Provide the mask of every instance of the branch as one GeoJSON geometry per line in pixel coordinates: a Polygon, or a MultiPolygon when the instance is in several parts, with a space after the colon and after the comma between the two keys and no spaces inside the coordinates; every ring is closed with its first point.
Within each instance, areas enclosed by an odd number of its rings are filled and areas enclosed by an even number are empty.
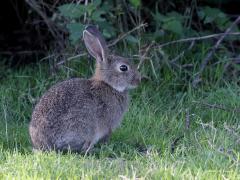
{"type": "Polygon", "coordinates": [[[224,122],[224,127],[229,133],[233,135],[239,139],[240,139],[240,135],[232,128],[225,123],[224,122]]]}
{"type": "Polygon", "coordinates": [[[190,126],[190,118],[189,109],[186,109],[186,113],[185,126],[186,130],[189,130],[190,126]]]}
{"type": "Polygon", "coordinates": [[[193,102],[198,104],[202,106],[205,106],[210,108],[223,110],[229,112],[240,112],[240,108],[228,107],[226,107],[220,104],[221,105],[215,104],[211,104],[203,102],[201,102],[193,101],[193,102]]]}
{"type": "Polygon", "coordinates": [[[211,51],[209,51],[209,52],[205,58],[202,62],[201,67],[200,65],[200,69],[193,81],[192,85],[194,86],[192,87],[196,87],[197,85],[201,80],[201,78],[200,77],[203,71],[207,65],[209,61],[210,61],[212,56],[218,48],[221,43],[226,36],[229,35],[229,34],[235,25],[237,25],[240,21],[240,16],[239,16],[224,33],[220,37],[216,43],[213,47],[211,51]]]}
{"type": "Polygon", "coordinates": [[[81,53],[83,54],[79,54],[75,56],[70,57],[65,60],[63,60],[57,63],[58,66],[63,64],[67,62],[68,61],[72,61],[70,60],[74,59],[85,56],[88,54],[86,53],[81,53]]]}
{"type": "MultiPolygon", "coordinates": [[[[34,0],[25,0],[26,3],[34,10],[35,10],[44,21],[53,37],[57,40],[60,36],[59,32],[55,29],[54,28],[55,26],[53,22],[47,17],[46,13],[42,12],[40,6],[39,8],[39,4],[34,0]]],[[[64,47],[62,43],[59,42],[61,41],[57,41],[60,46],[61,47],[63,48],[64,47]]]]}
{"type": "MultiPolygon", "coordinates": [[[[162,44],[154,46],[153,48],[160,48],[174,44],[179,43],[187,42],[192,41],[197,41],[209,39],[218,37],[223,35],[226,33],[220,33],[216,34],[213,34],[204,36],[196,37],[186,38],[173,41],[172,41],[162,44]]],[[[231,32],[233,33],[229,33],[226,35],[240,35],[240,32],[231,32]]]]}
{"type": "Polygon", "coordinates": [[[142,24],[144,23],[141,24],[137,26],[131,30],[119,36],[117,39],[112,42],[113,43],[108,44],[108,48],[109,47],[116,45],[119,41],[123,39],[128,35],[137,30],[143,27],[146,27],[147,25],[147,23],[142,24]]]}
{"type": "MultiPolygon", "coordinates": [[[[84,23],[86,23],[87,17],[87,12],[85,12],[84,15],[84,23]]],[[[84,5],[87,6],[88,4],[88,0],[85,0],[84,5]]],[[[80,1],[79,2],[80,4],[80,1]]]]}
{"type": "MultiPolygon", "coordinates": [[[[145,58],[151,48],[155,43],[156,42],[151,42],[146,48],[144,51],[143,55],[141,55],[140,56],[140,60],[138,64],[137,69],[139,69],[142,64],[146,58],[145,58]]],[[[140,53],[141,54],[141,50],[140,53]]]]}
{"type": "Polygon", "coordinates": [[[184,56],[185,52],[190,51],[193,47],[195,44],[195,40],[193,40],[190,45],[186,50],[181,52],[180,54],[170,61],[170,63],[174,63],[179,59],[184,56]]]}
{"type": "Polygon", "coordinates": [[[29,55],[34,54],[39,54],[43,53],[44,55],[44,51],[32,50],[34,51],[28,50],[24,50],[26,51],[0,51],[0,55],[26,55],[31,54],[29,55]]]}

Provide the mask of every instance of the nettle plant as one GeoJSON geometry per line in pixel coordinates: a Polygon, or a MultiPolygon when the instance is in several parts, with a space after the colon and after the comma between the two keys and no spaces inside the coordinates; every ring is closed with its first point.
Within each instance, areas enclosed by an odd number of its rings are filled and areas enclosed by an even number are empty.
{"type": "MultiPolygon", "coordinates": [[[[219,9],[206,6],[204,7],[196,7],[196,13],[191,12],[195,9],[187,8],[183,13],[175,11],[172,11],[164,13],[160,13],[158,9],[151,13],[153,17],[154,21],[152,22],[153,24],[156,28],[156,30],[163,30],[168,33],[179,37],[195,36],[199,34],[208,34],[213,33],[217,31],[223,31],[227,29],[230,25],[232,23],[229,17],[223,12],[219,9]]],[[[237,25],[235,29],[236,31],[237,29],[237,25]]],[[[158,33],[156,34],[160,34],[162,33],[158,33]]]]}
{"type": "MultiPolygon", "coordinates": [[[[93,0],[80,3],[68,3],[57,7],[60,17],[58,23],[67,29],[70,41],[74,46],[82,37],[82,33],[86,24],[92,24],[97,25],[107,40],[119,39],[116,37],[121,34],[128,34],[119,42],[117,50],[124,48],[125,53],[135,55],[136,59],[142,57],[142,51],[144,56],[144,66],[141,66],[142,71],[149,71],[148,75],[156,79],[163,76],[156,73],[164,73],[166,78],[166,72],[169,73],[169,77],[180,77],[184,82],[188,82],[193,77],[194,71],[198,71],[200,65],[206,54],[214,43],[213,39],[207,39],[195,42],[190,46],[186,43],[180,43],[162,48],[147,48],[152,44],[156,45],[182,38],[195,37],[218,33],[222,33],[232,24],[232,20],[229,16],[219,9],[206,6],[198,6],[197,4],[187,3],[179,7],[175,0],[166,2],[162,7],[162,0],[150,1],[153,3],[146,3],[146,1],[136,0],[131,0],[127,1],[117,0],[110,1],[104,0],[93,0]],[[148,27],[143,31],[140,29],[127,33],[142,23],[147,23],[148,27]],[[145,55],[144,53],[146,49],[149,49],[145,55]]],[[[225,71],[224,59],[231,57],[236,58],[229,48],[229,44],[237,40],[238,36],[227,36],[221,44],[221,49],[217,51],[216,55],[211,62],[213,64],[222,61],[216,64],[221,65],[221,72],[225,71]]],[[[234,32],[240,32],[237,25],[231,30],[234,32]]],[[[210,66],[209,72],[213,72],[214,67],[210,66]]],[[[239,51],[236,46],[233,51],[239,51]]],[[[222,77],[222,72],[219,76],[222,77]]]]}
{"type": "MultiPolygon", "coordinates": [[[[95,24],[99,26],[105,38],[109,39],[115,37],[119,34],[136,26],[131,19],[146,19],[148,24],[150,24],[150,28],[148,29],[148,33],[152,34],[148,40],[153,41],[164,36],[169,35],[176,38],[208,34],[224,31],[231,23],[230,18],[223,12],[219,9],[206,6],[187,6],[183,12],[172,10],[159,9],[157,5],[161,2],[156,1],[155,10],[141,5],[141,0],[115,1],[94,0],[87,3],[69,3],[59,6],[58,10],[63,18],[61,22],[67,29],[69,33],[69,39],[74,45],[81,38],[83,30],[86,24],[95,24]],[[132,14],[132,17],[128,16],[132,14]],[[127,23],[128,27],[125,27],[127,23]]],[[[138,39],[130,34],[124,39],[131,43],[139,43],[138,39]]]]}
{"type": "Polygon", "coordinates": [[[101,5],[101,0],[97,0],[93,2],[95,3],[83,4],[71,3],[62,5],[58,7],[60,14],[66,18],[66,26],[69,32],[69,37],[72,43],[74,44],[82,37],[82,33],[86,24],[90,22],[94,24],[98,24],[103,31],[104,36],[109,37],[115,36],[116,30],[111,22],[114,22],[115,16],[112,12],[111,7],[112,7],[111,2],[111,1],[102,3],[101,5]],[[106,19],[109,18],[108,22],[106,19]]]}
{"type": "MultiPolygon", "coordinates": [[[[123,6],[121,3],[117,3],[114,1],[110,1],[94,0],[87,4],[75,3],[70,3],[62,5],[58,7],[60,14],[64,19],[63,23],[66,27],[69,33],[69,40],[74,44],[79,41],[82,37],[82,33],[84,29],[86,24],[93,24],[98,25],[102,32],[105,38],[112,38],[116,36],[120,32],[122,28],[119,28],[120,24],[119,20],[124,13],[123,6]]],[[[131,0],[129,5],[127,6],[131,6],[131,8],[138,8],[140,5],[140,0],[131,0]]],[[[127,37],[126,39],[132,39],[127,37]]]]}

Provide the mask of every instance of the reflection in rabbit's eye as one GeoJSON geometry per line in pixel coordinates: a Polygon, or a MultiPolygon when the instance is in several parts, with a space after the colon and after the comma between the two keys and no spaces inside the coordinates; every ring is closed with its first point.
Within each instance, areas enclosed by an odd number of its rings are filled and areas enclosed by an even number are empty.
{"type": "Polygon", "coordinates": [[[122,65],[118,68],[122,71],[123,71],[123,72],[128,70],[128,67],[126,65],[122,65]]]}

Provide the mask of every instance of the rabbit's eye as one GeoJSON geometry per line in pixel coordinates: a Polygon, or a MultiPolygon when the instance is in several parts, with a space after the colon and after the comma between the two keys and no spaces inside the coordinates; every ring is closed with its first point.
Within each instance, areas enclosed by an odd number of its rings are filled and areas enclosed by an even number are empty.
{"type": "Polygon", "coordinates": [[[127,71],[128,69],[129,68],[125,65],[122,65],[119,67],[121,71],[127,71]]]}

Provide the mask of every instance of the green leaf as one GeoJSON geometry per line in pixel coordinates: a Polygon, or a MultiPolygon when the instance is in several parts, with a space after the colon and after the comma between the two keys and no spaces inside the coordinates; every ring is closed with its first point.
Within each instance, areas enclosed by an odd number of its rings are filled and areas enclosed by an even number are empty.
{"type": "Polygon", "coordinates": [[[72,4],[65,4],[58,7],[58,9],[60,12],[60,14],[66,17],[71,18],[79,18],[84,15],[84,14],[87,10],[86,7],[82,6],[84,5],[79,4],[75,4],[71,3],[72,4]]]}
{"type": "Polygon", "coordinates": [[[67,25],[67,28],[69,32],[70,36],[69,38],[73,44],[77,44],[75,43],[77,42],[81,39],[83,31],[85,27],[83,24],[79,23],[71,23],[67,25]]]}
{"type": "Polygon", "coordinates": [[[100,28],[101,30],[102,28],[103,36],[106,38],[111,38],[117,35],[116,34],[117,29],[111,25],[111,24],[106,21],[101,21],[103,22],[99,22],[98,24],[100,28]]]}
{"type": "Polygon", "coordinates": [[[163,29],[164,29],[179,35],[182,35],[183,33],[183,27],[181,23],[181,22],[176,19],[172,19],[172,20],[164,22],[163,27],[162,25],[163,29]]]}
{"type": "Polygon", "coordinates": [[[205,17],[204,22],[204,24],[212,23],[214,21],[214,17],[210,16],[206,16],[208,17],[205,17]]]}
{"type": "Polygon", "coordinates": [[[232,63],[232,64],[235,68],[236,70],[240,71],[240,64],[238,64],[232,63]]]}
{"type": "Polygon", "coordinates": [[[197,11],[198,16],[202,21],[205,17],[205,12],[203,10],[199,10],[200,11],[197,11]]]}
{"type": "Polygon", "coordinates": [[[136,8],[138,8],[141,4],[141,0],[129,0],[132,5],[136,8]]]}
{"type": "Polygon", "coordinates": [[[102,1],[103,0],[96,0],[92,1],[92,2],[96,7],[101,5],[102,1]]]}
{"type": "Polygon", "coordinates": [[[228,17],[227,18],[226,14],[221,11],[222,10],[215,8],[206,7],[202,8],[199,12],[198,10],[198,15],[201,20],[203,20],[204,24],[213,23],[221,30],[223,30],[227,28],[227,26],[226,26],[230,21],[228,17]]]}
{"type": "Polygon", "coordinates": [[[158,22],[163,22],[166,17],[167,16],[165,16],[158,12],[154,13],[156,14],[152,14],[155,21],[158,22]]]}
{"type": "Polygon", "coordinates": [[[138,43],[140,41],[138,39],[131,35],[129,35],[125,37],[126,40],[132,43],[138,43]]]}
{"type": "Polygon", "coordinates": [[[109,1],[104,1],[104,2],[101,6],[101,10],[105,11],[107,13],[112,13],[110,12],[112,9],[113,5],[111,3],[113,2],[109,1]]]}
{"type": "Polygon", "coordinates": [[[97,10],[93,12],[92,17],[91,15],[92,20],[99,22],[105,21],[105,19],[101,17],[101,16],[105,14],[105,12],[101,10],[97,10]]]}
{"type": "Polygon", "coordinates": [[[97,10],[97,6],[94,5],[96,4],[90,3],[92,4],[87,4],[89,5],[85,6],[86,10],[90,16],[94,13],[93,12],[97,10]]]}
{"type": "Polygon", "coordinates": [[[171,17],[181,22],[184,20],[184,16],[181,14],[175,11],[170,11],[172,12],[167,13],[167,17],[171,18],[169,17],[171,17]]]}

